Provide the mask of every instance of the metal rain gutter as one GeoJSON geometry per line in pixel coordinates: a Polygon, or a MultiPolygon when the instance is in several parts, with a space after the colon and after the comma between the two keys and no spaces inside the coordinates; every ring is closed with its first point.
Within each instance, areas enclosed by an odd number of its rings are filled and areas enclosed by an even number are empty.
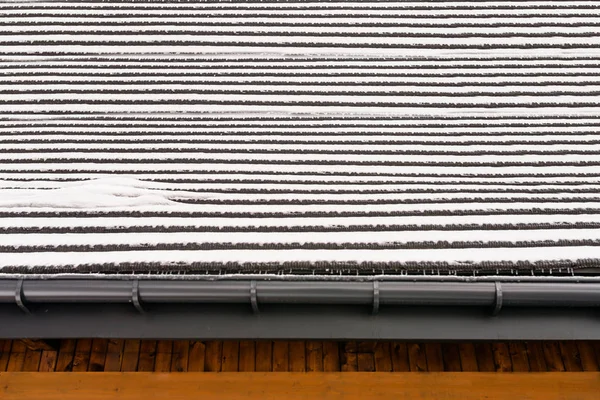
{"type": "Polygon", "coordinates": [[[141,312],[143,303],[251,304],[256,313],[260,304],[358,305],[372,305],[374,313],[381,306],[474,306],[491,307],[497,313],[503,307],[600,307],[600,283],[492,282],[405,282],[383,281],[361,282],[343,281],[339,282],[313,281],[179,281],[72,279],[58,280],[20,280],[0,280],[0,303],[15,303],[26,311],[27,304],[46,303],[133,303],[141,312]]]}

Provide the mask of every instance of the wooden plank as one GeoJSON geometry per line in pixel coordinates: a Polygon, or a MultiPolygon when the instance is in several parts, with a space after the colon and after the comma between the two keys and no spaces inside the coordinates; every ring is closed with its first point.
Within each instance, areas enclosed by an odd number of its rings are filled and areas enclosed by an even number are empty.
{"type": "Polygon", "coordinates": [[[121,339],[108,339],[106,358],[104,366],[104,371],[109,372],[115,372],[121,370],[124,347],[125,341],[121,339]]]}
{"type": "Polygon", "coordinates": [[[461,370],[465,372],[475,372],[479,370],[478,367],[476,352],[475,347],[473,343],[461,343],[457,346],[459,346],[459,350],[461,366],[461,370]]]}
{"type": "Polygon", "coordinates": [[[22,371],[29,372],[34,372],[39,370],[41,359],[41,350],[31,350],[30,348],[26,348],[25,357],[23,365],[22,371]]]}
{"type": "Polygon", "coordinates": [[[261,372],[267,372],[272,371],[273,359],[273,341],[268,341],[262,340],[256,342],[256,371],[261,372]]]}
{"type": "Polygon", "coordinates": [[[234,372],[238,371],[239,363],[239,341],[233,341],[223,341],[222,360],[222,372],[234,372]]]}
{"type": "Polygon", "coordinates": [[[154,370],[156,372],[169,372],[171,369],[171,364],[173,348],[173,340],[159,340],[157,343],[157,347],[155,363],[154,370]]]}
{"type": "Polygon", "coordinates": [[[41,372],[54,372],[56,368],[58,356],[58,350],[43,350],[41,353],[40,365],[38,371],[41,372]]]}
{"type": "Polygon", "coordinates": [[[559,344],[561,354],[564,364],[566,371],[573,372],[583,371],[583,369],[579,353],[579,350],[575,342],[571,341],[561,341],[559,344]]]}
{"type": "Polygon", "coordinates": [[[496,342],[492,344],[492,346],[495,366],[496,372],[512,372],[512,363],[509,348],[507,343],[503,342],[496,342]]]}
{"type": "Polygon", "coordinates": [[[359,353],[374,353],[377,342],[375,341],[362,341],[356,343],[356,352],[359,353]]]}
{"type": "Polygon", "coordinates": [[[53,350],[57,350],[56,346],[54,346],[49,342],[44,340],[38,339],[19,339],[28,349],[33,350],[48,350],[52,351],[53,350]]]}
{"type": "Polygon", "coordinates": [[[478,367],[479,372],[495,372],[496,368],[495,362],[493,354],[493,349],[491,343],[475,343],[475,349],[478,367]]]}
{"type": "Polygon", "coordinates": [[[176,374],[120,373],[87,374],[83,373],[57,374],[22,373],[0,373],[0,397],[4,400],[54,400],[113,399],[117,393],[120,400],[140,399],[195,398],[206,400],[219,399],[271,400],[280,399],[292,400],[303,399],[376,399],[416,400],[427,399],[459,399],[464,400],[503,399],[556,400],[563,399],[596,400],[598,396],[600,373],[589,372],[561,373],[516,373],[506,374],[484,373],[444,373],[423,374],[399,373],[366,374],[362,373],[319,373],[309,374],[279,373],[223,373],[219,374],[201,373],[176,374]]]}
{"type": "Polygon", "coordinates": [[[239,355],[239,372],[252,372],[256,370],[256,346],[254,341],[244,340],[240,342],[239,355]]]}
{"type": "Polygon", "coordinates": [[[547,371],[554,371],[558,372],[565,371],[565,369],[561,354],[560,349],[559,343],[555,341],[548,341],[542,343],[543,352],[547,367],[547,371]]]}
{"type": "Polygon", "coordinates": [[[273,359],[272,364],[274,372],[284,372],[289,371],[289,341],[275,341],[273,344],[273,359]]]}
{"type": "Polygon", "coordinates": [[[547,371],[546,363],[543,351],[542,342],[524,342],[527,349],[527,354],[529,362],[530,370],[532,372],[542,372],[547,371]]]}
{"type": "Polygon", "coordinates": [[[305,341],[291,341],[289,344],[289,372],[306,372],[306,346],[305,341]]]}
{"type": "Polygon", "coordinates": [[[108,350],[108,339],[93,339],[92,344],[92,350],[90,356],[88,371],[93,372],[104,371],[106,359],[106,355],[108,350]]]}
{"type": "Polygon", "coordinates": [[[131,371],[137,371],[140,357],[141,344],[141,340],[125,340],[121,365],[121,370],[126,372],[131,371]]]}
{"type": "Polygon", "coordinates": [[[577,344],[579,351],[582,367],[584,371],[596,371],[600,370],[599,366],[600,364],[596,358],[593,343],[588,341],[578,341],[577,344]]]}
{"type": "Polygon", "coordinates": [[[221,371],[222,361],[223,341],[209,341],[205,343],[205,362],[204,371],[211,372],[217,372],[221,371]]]}
{"type": "Polygon", "coordinates": [[[357,370],[361,372],[375,372],[375,361],[374,354],[377,342],[373,341],[369,341],[365,342],[357,342],[357,370]]]}
{"type": "Polygon", "coordinates": [[[205,362],[206,346],[202,341],[192,341],[189,348],[188,367],[188,371],[193,372],[200,372],[204,371],[205,366],[205,362]]]}
{"type": "Polygon", "coordinates": [[[415,372],[423,372],[428,371],[427,360],[423,345],[418,343],[412,343],[407,345],[409,365],[410,371],[415,372]]]}
{"type": "Polygon", "coordinates": [[[530,370],[529,362],[528,358],[527,349],[525,343],[521,342],[511,342],[508,344],[512,367],[512,372],[529,372],[530,370]]]}
{"type": "Polygon", "coordinates": [[[324,371],[329,372],[337,372],[341,371],[340,356],[340,347],[338,342],[331,341],[327,341],[323,343],[323,367],[324,371]]]}
{"type": "Polygon", "coordinates": [[[27,348],[24,343],[19,340],[13,340],[12,342],[11,353],[19,352],[20,353],[25,353],[27,349],[27,348]]]}
{"type": "Polygon", "coordinates": [[[23,370],[25,359],[25,354],[27,349],[24,343],[20,341],[16,340],[17,341],[13,341],[9,358],[6,370],[9,372],[18,372],[23,370]]]}
{"type": "Polygon", "coordinates": [[[170,370],[172,372],[187,372],[188,370],[190,343],[190,342],[186,340],[175,340],[173,344],[172,356],[170,370]]]}
{"type": "Polygon", "coordinates": [[[375,362],[375,370],[378,372],[390,372],[393,370],[392,363],[390,342],[378,342],[375,348],[374,356],[375,362]]]}
{"type": "MultiPolygon", "coordinates": [[[[442,345],[443,362],[445,371],[454,372],[458,372],[462,371],[462,367],[461,362],[459,345],[455,343],[446,343],[442,345]]],[[[431,367],[429,365],[430,371],[431,371],[431,367]]],[[[428,366],[429,362],[428,360],[428,366]]]]}
{"type": "Polygon", "coordinates": [[[341,371],[346,372],[358,371],[358,363],[357,352],[358,348],[357,343],[358,342],[352,341],[344,343],[340,343],[341,355],[341,371]]]}
{"type": "Polygon", "coordinates": [[[157,340],[142,340],[140,346],[139,358],[137,370],[142,371],[150,372],[154,371],[155,362],[156,358],[157,344],[157,340]]]}
{"type": "Polygon", "coordinates": [[[88,371],[92,347],[92,339],[78,339],[75,350],[75,355],[73,361],[73,372],[84,372],[88,371]]]}
{"type": "Polygon", "coordinates": [[[0,372],[6,371],[6,368],[9,360],[11,347],[12,347],[12,341],[8,340],[0,340],[0,372]]]}
{"type": "Polygon", "coordinates": [[[374,355],[373,353],[360,352],[362,353],[357,353],[357,367],[358,371],[363,372],[374,372],[376,371],[374,355]]]}
{"type": "Polygon", "coordinates": [[[600,363],[600,341],[592,341],[594,342],[590,342],[595,351],[596,359],[599,365],[600,363]]]}
{"type": "Polygon", "coordinates": [[[323,356],[323,343],[319,341],[306,341],[307,372],[320,372],[324,371],[323,356]]]}
{"type": "Polygon", "coordinates": [[[440,343],[426,343],[422,345],[426,358],[427,371],[434,372],[439,372],[444,371],[444,361],[442,351],[442,347],[440,343]]]}
{"type": "Polygon", "coordinates": [[[408,348],[406,343],[399,342],[395,342],[391,344],[392,367],[394,372],[406,372],[410,371],[410,366],[408,356],[408,348]]]}
{"type": "Polygon", "coordinates": [[[76,340],[68,339],[61,341],[55,369],[56,372],[63,372],[72,371],[76,344],[76,340]]]}

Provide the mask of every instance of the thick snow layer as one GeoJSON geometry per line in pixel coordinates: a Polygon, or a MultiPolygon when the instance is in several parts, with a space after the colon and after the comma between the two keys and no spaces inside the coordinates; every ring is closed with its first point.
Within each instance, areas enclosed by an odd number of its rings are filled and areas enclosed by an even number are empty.
{"type": "Polygon", "coordinates": [[[56,208],[69,209],[123,207],[134,207],[160,205],[167,206],[177,204],[170,200],[173,196],[199,199],[211,197],[203,194],[183,193],[153,189],[149,189],[150,184],[139,180],[128,178],[103,178],[94,180],[72,183],[63,183],[60,188],[50,189],[21,189],[17,190],[1,189],[8,183],[0,181],[0,208],[56,208]]]}

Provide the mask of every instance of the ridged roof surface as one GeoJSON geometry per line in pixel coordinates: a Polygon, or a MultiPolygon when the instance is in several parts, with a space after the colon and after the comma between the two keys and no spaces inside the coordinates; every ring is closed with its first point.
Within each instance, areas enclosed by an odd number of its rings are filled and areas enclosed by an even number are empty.
{"type": "Polygon", "coordinates": [[[415,272],[422,273],[566,272],[600,266],[600,3],[596,1],[185,1],[5,1],[0,6],[0,272],[154,272],[237,273],[242,272],[356,274],[415,272]]]}

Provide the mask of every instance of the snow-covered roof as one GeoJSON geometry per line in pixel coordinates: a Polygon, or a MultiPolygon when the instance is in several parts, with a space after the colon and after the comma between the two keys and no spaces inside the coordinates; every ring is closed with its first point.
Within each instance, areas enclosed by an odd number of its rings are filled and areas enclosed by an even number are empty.
{"type": "Polygon", "coordinates": [[[7,1],[0,4],[0,273],[131,272],[346,274],[427,273],[570,273],[600,266],[600,38],[598,27],[600,8],[594,1],[258,1],[202,2],[172,1],[132,2],[67,0],[56,2],[7,1]]]}

